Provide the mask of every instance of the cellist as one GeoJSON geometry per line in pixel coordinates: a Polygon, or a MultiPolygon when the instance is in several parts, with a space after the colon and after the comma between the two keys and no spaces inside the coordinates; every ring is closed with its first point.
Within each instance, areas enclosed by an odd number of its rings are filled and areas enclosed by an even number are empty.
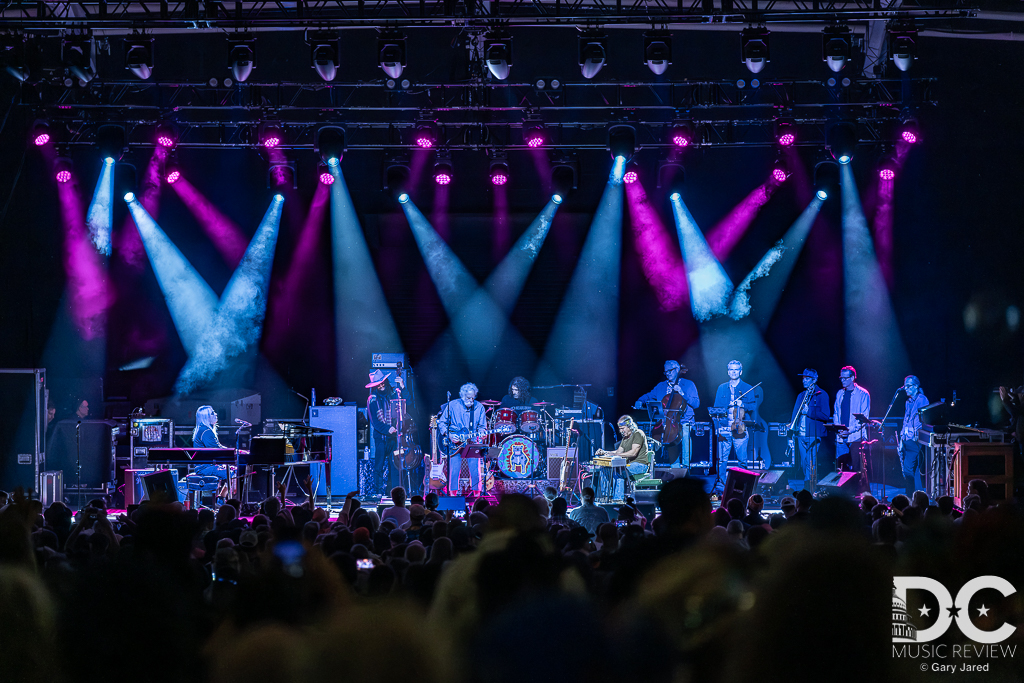
{"type": "Polygon", "coordinates": [[[744,467],[748,465],[748,445],[750,438],[748,423],[756,423],[757,419],[758,394],[752,391],[753,387],[740,379],[743,371],[743,364],[737,360],[730,360],[727,366],[729,380],[718,387],[714,407],[726,410],[726,419],[717,421],[719,473],[723,473],[731,452],[735,451],[735,459],[744,467]]]}
{"type": "MultiPolygon", "coordinates": [[[[672,405],[679,404],[672,418],[678,418],[679,426],[678,435],[669,443],[665,443],[662,457],[659,462],[665,461],[673,467],[689,467],[691,450],[691,439],[690,428],[694,419],[694,409],[700,406],[700,401],[695,383],[679,376],[689,370],[675,360],[667,360],[664,364],[665,381],[660,382],[649,392],[639,397],[634,405],[634,409],[640,409],[651,402],[659,404],[653,412],[664,419],[666,409],[671,409],[672,405]]],[[[653,438],[658,439],[662,434],[652,433],[653,438]]]]}

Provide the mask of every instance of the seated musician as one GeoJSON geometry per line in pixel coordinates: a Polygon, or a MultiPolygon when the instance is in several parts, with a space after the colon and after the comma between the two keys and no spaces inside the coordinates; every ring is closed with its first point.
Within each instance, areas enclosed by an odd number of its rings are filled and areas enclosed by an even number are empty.
{"type": "Polygon", "coordinates": [[[533,401],[530,390],[531,386],[529,381],[525,377],[519,376],[515,376],[511,381],[507,395],[501,400],[501,407],[507,407],[512,408],[518,411],[532,405],[533,401]]]}
{"type": "Polygon", "coordinates": [[[598,449],[594,454],[600,456],[623,456],[627,462],[627,469],[635,478],[648,472],[650,453],[646,436],[643,431],[639,429],[632,417],[624,414],[618,421],[617,425],[620,433],[623,437],[617,448],[613,451],[598,449]]]}
{"type": "MultiPolygon", "coordinates": [[[[484,405],[476,401],[478,389],[474,383],[466,383],[460,389],[459,398],[446,403],[438,417],[437,425],[448,452],[452,454],[449,459],[449,486],[451,490],[458,490],[462,461],[462,451],[452,438],[458,436],[460,443],[473,443],[479,440],[474,436],[487,429],[486,412],[484,405]]],[[[471,488],[479,494],[480,490],[480,457],[469,457],[468,462],[471,488]]],[[[470,453],[479,454],[474,448],[470,453]]]]}
{"type": "MultiPolygon", "coordinates": [[[[196,415],[196,426],[193,433],[193,448],[226,448],[219,441],[217,434],[218,416],[215,410],[209,405],[199,406],[196,415]]],[[[227,479],[227,467],[223,465],[209,464],[200,464],[195,467],[195,473],[202,476],[216,476],[223,480],[227,479]]]]}

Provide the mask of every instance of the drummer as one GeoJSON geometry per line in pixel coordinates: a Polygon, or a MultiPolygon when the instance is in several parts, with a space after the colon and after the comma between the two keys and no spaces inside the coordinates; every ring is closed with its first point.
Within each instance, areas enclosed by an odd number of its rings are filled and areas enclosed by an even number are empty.
{"type": "Polygon", "coordinates": [[[519,412],[532,408],[533,399],[530,392],[530,383],[525,377],[517,376],[512,379],[508,389],[508,393],[501,401],[500,407],[511,408],[519,412]]]}

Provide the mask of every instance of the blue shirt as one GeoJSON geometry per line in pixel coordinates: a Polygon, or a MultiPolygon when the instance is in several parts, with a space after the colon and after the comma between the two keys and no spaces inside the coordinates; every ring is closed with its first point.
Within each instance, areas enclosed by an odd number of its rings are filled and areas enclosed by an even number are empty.
{"type": "Polygon", "coordinates": [[[918,431],[923,425],[918,411],[930,403],[923,393],[919,391],[918,396],[914,399],[907,399],[906,403],[901,432],[904,438],[910,438],[916,440],[918,431]]]}
{"type": "MultiPolygon", "coordinates": [[[[687,407],[682,417],[683,421],[692,421],[694,418],[694,409],[700,406],[700,402],[697,390],[695,384],[690,380],[679,378],[676,383],[687,402],[687,407]]],[[[651,391],[641,396],[637,400],[644,404],[652,401],[661,402],[668,392],[671,386],[667,381],[661,381],[651,391]]]]}

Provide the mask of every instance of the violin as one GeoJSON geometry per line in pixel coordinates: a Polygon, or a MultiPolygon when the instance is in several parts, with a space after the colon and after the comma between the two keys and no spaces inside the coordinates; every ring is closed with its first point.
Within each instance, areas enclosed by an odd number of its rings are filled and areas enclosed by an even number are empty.
{"type": "Polygon", "coordinates": [[[746,416],[746,411],[738,398],[729,406],[727,415],[729,422],[729,428],[732,434],[733,438],[738,439],[746,438],[746,426],[744,421],[746,416]]]}

